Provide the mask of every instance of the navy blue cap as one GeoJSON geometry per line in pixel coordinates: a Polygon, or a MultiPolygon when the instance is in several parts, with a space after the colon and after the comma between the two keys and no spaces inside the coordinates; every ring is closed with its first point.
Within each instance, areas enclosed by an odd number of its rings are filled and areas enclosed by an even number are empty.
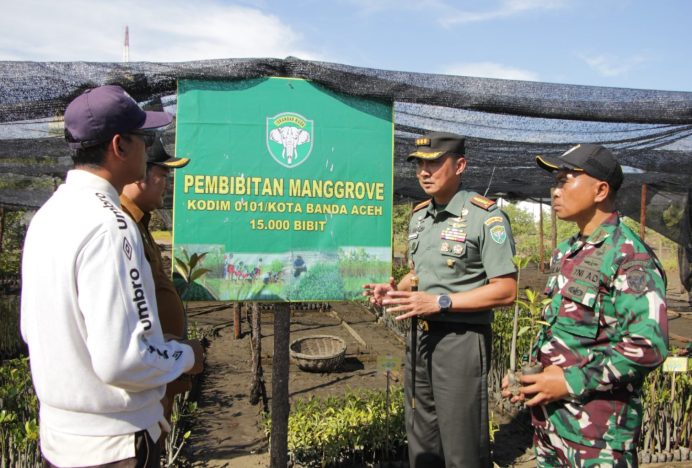
{"type": "Polygon", "coordinates": [[[144,111],[130,95],[122,88],[116,85],[105,85],[96,88],[90,89],[74,99],[67,107],[64,115],[65,137],[71,147],[76,149],[94,146],[110,140],[117,134],[123,134],[136,130],[142,130],[159,128],[170,124],[174,117],[167,112],[144,111]]]}

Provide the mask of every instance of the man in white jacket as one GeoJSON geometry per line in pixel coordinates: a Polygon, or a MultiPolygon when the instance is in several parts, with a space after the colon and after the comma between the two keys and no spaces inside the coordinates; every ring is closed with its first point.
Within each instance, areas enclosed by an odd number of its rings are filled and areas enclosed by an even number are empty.
{"type": "Polygon", "coordinates": [[[40,426],[41,448],[46,466],[72,467],[79,466],[159,467],[159,452],[155,442],[167,426],[160,401],[164,394],[166,384],[184,373],[202,372],[202,348],[198,341],[166,341],[161,331],[151,270],[144,254],[142,241],[135,223],[121,211],[118,196],[124,185],[142,178],[146,167],[145,147],[155,141],[153,130],[170,124],[173,116],[164,112],[144,112],[121,87],[108,85],[89,90],[74,99],[65,110],[65,136],[74,153],[75,169],[68,172],[66,181],[34,216],[26,236],[22,266],[21,333],[28,344],[33,381],[40,403],[40,426]]]}

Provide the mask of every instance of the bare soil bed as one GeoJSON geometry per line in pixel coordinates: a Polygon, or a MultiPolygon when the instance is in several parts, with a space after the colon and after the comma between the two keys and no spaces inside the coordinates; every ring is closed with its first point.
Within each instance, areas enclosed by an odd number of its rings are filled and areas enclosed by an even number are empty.
{"type": "MultiPolygon", "coordinates": [[[[261,424],[262,403],[253,407],[249,402],[251,378],[251,356],[249,324],[244,320],[242,338],[233,338],[232,311],[228,308],[207,312],[199,305],[190,311],[190,320],[202,328],[210,327],[215,331],[210,341],[198,409],[191,439],[189,456],[196,466],[242,466],[230,464],[237,457],[267,450],[267,440],[261,424]]],[[[338,336],[347,343],[346,359],[335,373],[312,373],[301,371],[292,363],[289,372],[290,401],[317,396],[340,395],[348,389],[366,388],[384,390],[386,386],[386,374],[377,370],[377,357],[390,355],[403,361],[404,346],[400,338],[376,321],[376,317],[358,303],[333,303],[331,308],[320,310],[292,310],[291,315],[291,340],[307,336],[324,334],[338,336]],[[368,346],[363,346],[341,323],[342,318],[368,346]]],[[[268,393],[271,393],[271,364],[273,353],[273,310],[262,311],[262,364],[268,393]]],[[[400,372],[395,372],[394,379],[401,379],[400,372]]]]}

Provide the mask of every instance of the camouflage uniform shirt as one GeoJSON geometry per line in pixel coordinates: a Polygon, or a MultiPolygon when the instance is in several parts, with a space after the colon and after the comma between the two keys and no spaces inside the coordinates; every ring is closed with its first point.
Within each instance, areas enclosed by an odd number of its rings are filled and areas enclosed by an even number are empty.
{"type": "Polygon", "coordinates": [[[556,365],[563,368],[569,394],[566,399],[532,408],[532,418],[535,429],[556,433],[563,438],[586,446],[622,450],[634,449],[638,441],[642,417],[640,390],[646,374],[660,365],[667,355],[667,321],[665,297],[666,281],[662,267],[653,252],[614,213],[584,241],[577,235],[562,243],[556,250],[551,260],[551,272],[545,292],[550,300],[543,312],[543,319],[550,324],[542,329],[534,351],[543,366],[556,365]]]}

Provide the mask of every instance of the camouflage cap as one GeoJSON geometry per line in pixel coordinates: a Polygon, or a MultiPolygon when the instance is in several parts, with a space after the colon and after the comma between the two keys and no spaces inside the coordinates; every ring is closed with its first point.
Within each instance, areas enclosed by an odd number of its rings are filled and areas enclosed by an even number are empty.
{"type": "Polygon", "coordinates": [[[446,154],[452,153],[459,156],[463,156],[465,151],[464,147],[465,141],[464,137],[451,133],[437,132],[415,139],[416,150],[407,156],[407,161],[411,161],[415,158],[427,160],[435,160],[446,154]]]}
{"type": "Polygon", "coordinates": [[[595,144],[580,144],[571,148],[556,159],[543,156],[536,156],[536,161],[539,167],[551,172],[556,170],[565,169],[584,172],[589,175],[599,180],[607,182],[613,190],[618,190],[622,183],[624,178],[622,168],[612,153],[603,146],[595,144]]]}

